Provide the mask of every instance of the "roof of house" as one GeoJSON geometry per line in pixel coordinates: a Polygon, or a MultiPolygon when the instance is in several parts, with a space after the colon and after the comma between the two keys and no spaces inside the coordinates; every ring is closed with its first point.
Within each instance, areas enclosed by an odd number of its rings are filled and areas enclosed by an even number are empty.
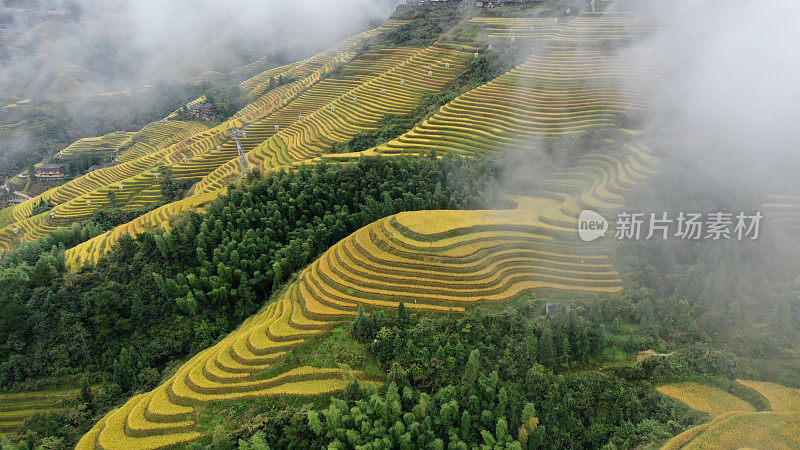
{"type": "Polygon", "coordinates": [[[216,109],[216,105],[209,103],[203,103],[201,104],[197,104],[190,106],[190,109],[216,109]]]}
{"type": "Polygon", "coordinates": [[[36,169],[38,170],[47,170],[64,169],[64,166],[60,164],[43,164],[36,169]]]}

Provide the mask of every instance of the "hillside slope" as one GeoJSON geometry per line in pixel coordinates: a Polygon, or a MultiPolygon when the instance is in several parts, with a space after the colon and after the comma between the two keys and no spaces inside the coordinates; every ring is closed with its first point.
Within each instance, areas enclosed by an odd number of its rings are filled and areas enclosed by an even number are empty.
{"type": "MultiPolygon", "coordinates": [[[[197,439],[193,416],[198,406],[210,401],[242,399],[275,395],[312,395],[345,386],[342,372],[299,367],[266,379],[258,377],[287,351],[355,314],[356,306],[394,307],[403,301],[408,308],[423,311],[459,311],[483,301],[503,300],[533,289],[579,290],[593,292],[618,292],[622,284],[600,247],[575,242],[574,229],[580,209],[587,206],[610,213],[621,207],[626,191],[653,173],[658,158],[625,132],[617,140],[568,162],[564,171],[550,174],[533,197],[513,197],[518,206],[512,210],[456,212],[434,211],[401,214],[377,221],[339,242],[302,272],[286,293],[213,347],[190,359],[173,377],[153,391],[134,398],[98,423],[79,443],[79,448],[124,446],[151,447],[197,439]],[[323,383],[300,384],[311,378],[330,381],[323,383]]],[[[575,32],[566,26],[551,49],[494,81],[461,96],[396,141],[426,133],[432,123],[444,142],[434,147],[442,152],[471,147],[469,154],[520,147],[531,137],[612,125],[626,110],[638,111],[643,106],[623,99],[630,94],[617,89],[619,74],[597,74],[591,67],[610,53],[593,51],[564,51],[564,40],[575,32]],[[560,98],[572,91],[576,95],[554,105],[529,100],[542,97],[560,98]],[[487,136],[482,145],[459,145],[462,135],[470,139],[487,136]],[[548,109],[567,110],[548,124],[548,109]],[[569,69],[575,74],[563,80],[557,75],[569,69]],[[461,127],[462,133],[449,133],[451,127],[461,127]],[[553,64],[553,57],[565,65],[553,64]],[[452,112],[465,107],[465,113],[452,112]]],[[[352,91],[265,140],[247,154],[251,164],[269,171],[303,161],[344,161],[357,155],[322,155],[322,150],[355,134],[389,111],[407,109],[405,89],[442,89],[431,83],[434,69],[453,69],[461,63],[458,54],[472,56],[470,51],[436,43],[400,66],[352,91]],[[371,99],[385,93],[392,102],[380,104],[371,99]]],[[[223,189],[223,180],[238,171],[234,160],[198,183],[193,196],[179,202],[187,208],[223,189]]],[[[109,236],[102,236],[68,251],[68,258],[84,258],[90,248],[109,236]]],[[[165,222],[169,213],[157,210],[145,216],[150,226],[165,222]]],[[[401,153],[389,145],[367,150],[365,154],[401,153]]],[[[426,146],[415,146],[417,153],[426,146]]]]}

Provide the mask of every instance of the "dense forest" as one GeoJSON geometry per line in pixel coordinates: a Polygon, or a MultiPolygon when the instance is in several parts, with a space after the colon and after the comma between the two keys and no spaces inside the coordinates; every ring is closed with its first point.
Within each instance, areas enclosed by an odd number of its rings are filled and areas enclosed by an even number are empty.
{"type": "MultiPolygon", "coordinates": [[[[449,157],[441,159],[364,159],[353,165],[303,167],[296,171],[251,176],[243,188],[230,187],[229,194],[208,206],[204,215],[186,215],[167,233],[146,233],[134,238],[124,238],[100,264],[72,273],[65,270],[62,250],[87,229],[79,228],[54,234],[39,242],[22,245],[0,259],[0,334],[3,338],[0,360],[0,385],[4,389],[25,386],[45,387],[72,378],[77,382],[102,383],[90,410],[84,409],[81,422],[59,428],[58,436],[74,443],[95,413],[102,412],[137,389],[152,389],[169,368],[217,341],[258,309],[294,273],[334,243],[373,220],[404,210],[443,208],[475,208],[484,204],[483,197],[495,178],[493,161],[449,157]]],[[[43,437],[47,431],[32,426],[43,437]]]]}

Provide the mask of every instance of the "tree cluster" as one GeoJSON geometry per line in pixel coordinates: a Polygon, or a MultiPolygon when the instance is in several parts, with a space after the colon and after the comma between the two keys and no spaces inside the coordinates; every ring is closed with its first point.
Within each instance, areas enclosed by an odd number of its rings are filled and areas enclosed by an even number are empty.
{"type": "Polygon", "coordinates": [[[270,412],[253,426],[231,435],[227,445],[238,442],[240,448],[265,448],[256,446],[266,444],[273,448],[433,448],[445,449],[550,448],[630,448],[662,441],[701,419],[699,414],[676,402],[661,397],[648,383],[597,371],[577,371],[569,361],[595,357],[604,343],[597,333],[599,325],[574,313],[550,319],[538,316],[529,302],[498,313],[472,313],[462,316],[417,317],[402,306],[391,317],[380,311],[369,316],[362,310],[351,326],[352,336],[366,343],[388,373],[386,391],[380,394],[370,387],[354,383],[324,408],[290,408],[270,412]],[[538,359],[552,350],[550,368],[540,365],[538,359]],[[571,336],[575,345],[566,345],[571,336]],[[587,343],[581,345],[583,332],[587,343]]]}
{"type": "MultiPolygon", "coordinates": [[[[490,160],[407,158],[373,158],[342,167],[321,165],[254,177],[242,189],[231,185],[228,194],[207,206],[205,215],[188,214],[167,233],[144,233],[135,238],[123,237],[110,254],[97,264],[71,274],[64,269],[63,249],[100,231],[83,228],[54,233],[41,242],[24,246],[0,260],[0,388],[41,385],[45,380],[87,374],[105,382],[104,392],[117,399],[134,391],[153,387],[168,367],[216,342],[264,304],[292,274],[343,237],[379,218],[404,210],[479,207],[483,205],[482,196],[494,177],[494,167],[490,160]]],[[[114,222],[116,215],[107,210],[102,220],[114,222]]]]}

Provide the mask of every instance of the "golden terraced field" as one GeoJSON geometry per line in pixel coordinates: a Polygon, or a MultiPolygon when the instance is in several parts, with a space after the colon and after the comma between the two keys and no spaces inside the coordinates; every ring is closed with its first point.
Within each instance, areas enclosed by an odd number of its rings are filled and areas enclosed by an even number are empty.
{"type": "Polygon", "coordinates": [[[686,382],[682,383],[659,386],[657,390],[663,394],[671,397],[686,404],[691,408],[709,415],[713,418],[732,411],[749,412],[755,412],[755,408],[747,402],[727,392],[715,387],[694,382],[686,382]]]}
{"type": "Polygon", "coordinates": [[[723,400],[719,394],[707,395],[716,388],[701,389],[695,388],[683,390],[683,398],[678,398],[694,409],[699,404],[704,406],[712,402],[716,412],[720,412],[726,407],[733,408],[717,416],[713,421],[688,430],[672,439],[663,448],[664,450],[685,449],[708,449],[731,450],[745,448],[774,449],[795,449],[800,447],[800,390],[772,383],[746,380],[736,380],[740,384],[757,392],[766,398],[770,403],[771,411],[754,412],[740,410],[735,401],[728,399],[723,400]]]}
{"type": "MultiPolygon", "coordinates": [[[[622,208],[626,193],[653,174],[659,161],[653,151],[632,139],[599,143],[593,151],[573,158],[563,168],[546,174],[535,192],[509,198],[516,205],[508,210],[407,212],[381,219],[344,238],[301,272],[285,293],[218,343],[193,357],[159,388],[137,396],[104,417],[78,444],[79,448],[157,448],[198,439],[194,413],[204,402],[281,395],[313,395],[341,390],[348,382],[342,370],[299,367],[266,379],[262,375],[289,350],[354,315],[359,305],[393,308],[403,301],[408,308],[423,311],[461,311],[485,301],[501,301],[538,288],[608,294],[622,290],[622,281],[609,260],[606,244],[579,242],[575,231],[579,212],[586,207],[608,215],[622,208]]],[[[95,262],[122,237],[169,225],[183,211],[196,210],[226,192],[228,183],[241,177],[234,143],[224,134],[231,125],[243,128],[248,135],[241,141],[251,166],[263,171],[280,170],[323,160],[344,161],[360,155],[327,155],[332,146],[378,126],[385,116],[412,112],[427,95],[444,91],[472,61],[478,48],[441,40],[422,48],[372,49],[359,56],[356,51],[364,42],[401,24],[392,21],[309,58],[267,71],[242,83],[250,103],[225,124],[153,146],[126,147],[121,153],[122,163],[98,174],[109,178],[76,180],[68,192],[57,187],[41,196],[56,204],[51,213],[29,218],[33,205],[20,206],[12,216],[15,222],[0,231],[0,246],[6,249],[19,240],[38,238],[58,226],[88,217],[97,209],[113,205],[129,207],[149,204],[159,199],[157,166],[169,166],[177,178],[200,180],[187,198],[162,207],[66,251],[66,262],[72,269],[95,262]],[[269,89],[278,74],[290,81],[269,89]]],[[[657,61],[641,60],[611,69],[609,62],[617,56],[603,45],[644,33],[658,25],[633,15],[583,15],[556,23],[513,18],[473,20],[497,38],[522,37],[541,40],[542,45],[526,62],[494,80],[462,94],[404,135],[363,153],[373,155],[417,154],[433,150],[467,155],[527,149],[538,139],[581,133],[594,128],[618,126],[622,117],[648,108],[645,96],[628,88],[623,78],[650,80],[661,67],[657,61]]]]}
{"type": "MultiPolygon", "coordinates": [[[[528,146],[532,137],[576,133],[590,128],[611,125],[619,115],[642,110],[646,105],[636,94],[620,88],[621,73],[595,71],[596,67],[614,55],[604,51],[574,51],[561,42],[544,52],[550,56],[534,56],[526,63],[494,81],[468,92],[444,107],[441,111],[400,138],[365,153],[394,154],[432,149],[470,154],[528,146]],[[576,87],[590,85],[593,89],[582,88],[574,93],[576,99],[565,95],[576,87]]],[[[461,70],[473,49],[448,44],[436,44],[426,49],[392,49],[392,58],[399,61],[397,53],[409,57],[394,67],[372,63],[372,76],[361,75],[363,82],[312,113],[303,107],[319,98],[319,94],[342,88],[343,83],[337,80],[338,86],[324,81],[313,87],[313,95],[301,95],[244,127],[248,134],[243,143],[251,166],[266,170],[326,159],[336,161],[358,155],[331,155],[323,153],[336,142],[343,142],[359,131],[370,129],[383,115],[406,112],[427,92],[434,92],[461,70]]],[[[180,177],[198,176],[227,157],[227,161],[200,180],[194,192],[202,197],[186,199],[161,208],[117,229],[68,251],[68,261],[72,268],[95,260],[123,234],[166,225],[174,215],[202,204],[225,192],[227,182],[241,175],[231,142],[215,151],[206,151],[186,163],[177,160],[173,170],[180,177]]],[[[652,76],[653,67],[643,62],[629,70],[639,78],[652,76]]],[[[344,80],[353,79],[364,59],[347,64],[344,80]]]]}
{"type": "MultiPolygon", "coordinates": [[[[218,158],[214,161],[214,153],[224,145],[230,150],[225,132],[230,125],[242,126],[248,120],[260,119],[277,111],[318,82],[326,73],[357,56],[355,49],[369,39],[396,27],[399,23],[390,21],[380,27],[350,38],[331,48],[300,62],[267,71],[263,74],[241,83],[252,101],[230,121],[211,129],[197,123],[172,121],[151,124],[132,136],[132,144],[121,151],[119,164],[92,172],[46,192],[40,196],[0,212],[0,251],[5,251],[22,240],[34,240],[61,226],[90,217],[96,210],[110,206],[144,207],[161,199],[158,166],[173,166],[176,170],[185,168],[176,166],[191,161],[197,168],[180,171],[179,177],[201,177],[235,156],[235,152],[218,158]],[[266,91],[252,81],[265,77],[267,85],[270,78],[279,75],[298,80],[266,91]],[[33,206],[43,200],[57,205],[48,213],[31,218],[33,206]],[[204,166],[208,160],[213,160],[210,167],[204,166]]],[[[193,207],[212,198],[204,194],[191,202],[193,207]]],[[[185,209],[165,208],[161,213],[179,213],[185,209]]],[[[145,228],[127,227],[138,232],[145,228]]],[[[396,52],[402,55],[402,48],[396,52]]]]}
{"type": "Polygon", "coordinates": [[[118,132],[113,132],[103,136],[90,138],[81,139],[75,142],[57,154],[56,157],[61,158],[79,155],[85,153],[111,153],[130,140],[134,133],[118,132]]]}
{"type": "MultiPolygon", "coordinates": [[[[343,78],[322,80],[262,119],[244,126],[247,136],[243,141],[243,147],[247,149],[258,143],[247,155],[252,167],[269,170],[313,159],[336,143],[346,141],[360,131],[373,129],[385,115],[409,112],[428,94],[440,90],[460,73],[474,49],[457,46],[435,45],[427,48],[410,50],[403,48],[379,51],[343,66],[343,78]],[[441,70],[428,77],[429,66],[435,62],[442,65],[441,70]],[[396,102],[380,102],[385,89],[386,96],[396,96],[396,102]],[[443,68],[446,60],[449,67],[443,68]]],[[[228,182],[241,176],[238,162],[233,147],[227,150],[222,145],[220,150],[205,153],[184,163],[173,166],[177,177],[188,177],[187,173],[215,165],[205,163],[212,155],[230,153],[215,162],[228,161],[201,179],[194,189],[194,195],[141,216],[134,221],[68,250],[67,261],[73,267],[97,260],[121,235],[162,226],[179,213],[206,203],[224,193],[228,182]]]]}
{"type": "MultiPolygon", "coordinates": [[[[384,115],[407,112],[427,93],[442,89],[467,63],[473,48],[442,43],[424,49],[392,48],[349,63],[342,78],[324,79],[324,73],[356,56],[351,48],[371,37],[401,24],[389,21],[384,26],[348,40],[306,60],[267,71],[242,83],[253,101],[229,123],[243,126],[248,135],[243,142],[250,164],[263,170],[317,160],[333,143],[345,141],[359,131],[371,129],[384,115]],[[270,79],[282,74],[297,80],[267,91],[270,79]]],[[[609,54],[597,51],[577,52],[561,41],[508,74],[463,95],[443,108],[439,113],[404,136],[371,152],[390,154],[410,150],[435,149],[473,153],[526,145],[530,135],[573,133],[593,127],[611,125],[615,116],[643,108],[644,104],[618,88],[618,74],[594,71],[609,54]],[[574,89],[591,83],[594,89],[574,89]]],[[[223,193],[227,182],[240,176],[233,143],[224,133],[229,124],[224,124],[154,152],[132,146],[120,155],[130,161],[74,180],[72,188],[50,190],[40,197],[57,205],[52,214],[29,218],[35,200],[16,206],[13,217],[17,221],[0,230],[0,249],[6,249],[20,240],[35,239],[60,226],[89,217],[99,208],[115,205],[144,206],[160,200],[158,175],[153,168],[156,164],[170,165],[178,178],[202,178],[194,191],[198,196],[170,204],[68,252],[71,267],[94,261],[123,234],[163,226],[178,213],[197,207],[223,193]]],[[[585,18],[589,23],[600,18],[585,18]]],[[[5,211],[0,217],[12,217],[5,211]]],[[[623,24],[633,19],[622,18],[623,24]]]]}
{"type": "Polygon", "coordinates": [[[575,220],[568,206],[579,201],[611,209],[620,207],[623,193],[651,174],[656,158],[646,149],[624,145],[616,151],[604,152],[603,159],[590,154],[574,162],[577,169],[569,175],[586,186],[581,192],[566,192],[558,182],[546,183],[540,197],[514,197],[515,209],[482,211],[423,211],[402,213],[374,222],[340,241],[299,274],[297,281],[288,286],[286,293],[223,340],[189,360],[172,378],[150,393],[138,396],[104,418],[80,441],[79,448],[128,446],[143,447],[170,445],[198,438],[192,414],[201,403],[218,400],[231,400],[282,394],[311,395],[343,388],[346,382],[340,370],[300,367],[272,378],[262,379],[259,374],[269,369],[281,356],[310,337],[323,333],[335,324],[353,317],[358,306],[395,307],[402,301],[411,309],[422,311],[460,311],[484,301],[500,301],[536,288],[562,289],[595,292],[615,292],[621,290],[621,281],[600,247],[577,243],[574,234],[575,220]],[[618,193],[606,198],[609,186],[614,186],[618,193]]]}

